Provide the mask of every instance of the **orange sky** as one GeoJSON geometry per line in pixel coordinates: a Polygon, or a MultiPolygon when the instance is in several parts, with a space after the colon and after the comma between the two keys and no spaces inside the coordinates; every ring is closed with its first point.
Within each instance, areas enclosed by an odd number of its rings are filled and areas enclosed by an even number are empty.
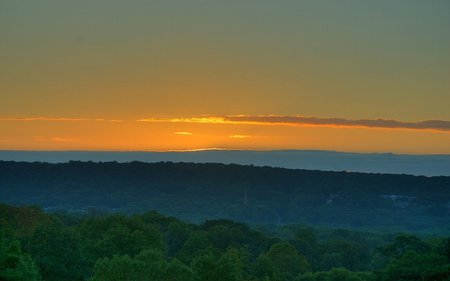
{"type": "Polygon", "coordinates": [[[138,120],[131,120],[47,118],[33,118],[17,120],[0,120],[0,149],[46,150],[148,150],[156,151],[206,149],[217,148],[226,149],[320,149],[346,151],[369,152],[424,153],[442,154],[450,152],[450,131],[429,129],[379,128],[369,128],[362,126],[346,126],[328,125],[260,123],[236,122],[230,123],[217,121],[217,117],[209,118],[202,117],[194,119],[170,118],[153,119],[149,122],[138,120]]]}
{"type": "Polygon", "coordinates": [[[194,0],[142,1],[102,0],[78,1],[23,0],[0,2],[0,149],[53,150],[179,150],[212,148],[235,149],[319,149],[364,152],[431,153],[450,153],[450,32],[450,4],[446,1],[387,0],[371,1],[198,1],[194,0]],[[241,116],[238,121],[213,119],[221,116],[241,116]],[[284,120],[271,120],[280,115],[284,120]]]}

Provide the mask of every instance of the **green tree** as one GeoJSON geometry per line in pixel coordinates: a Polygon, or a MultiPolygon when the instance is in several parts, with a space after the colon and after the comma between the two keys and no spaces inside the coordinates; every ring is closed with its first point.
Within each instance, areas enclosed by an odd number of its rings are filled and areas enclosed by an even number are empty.
{"type": "Polygon", "coordinates": [[[208,252],[212,247],[208,237],[207,233],[203,231],[193,231],[190,235],[188,239],[184,242],[180,250],[176,256],[178,259],[186,264],[190,264],[194,258],[200,255],[208,252]]]}
{"type": "Polygon", "coordinates": [[[254,276],[258,278],[258,280],[266,280],[276,281],[280,280],[279,273],[278,269],[274,266],[272,262],[267,256],[268,255],[260,255],[256,260],[252,271],[254,276]]]}
{"type": "Polygon", "coordinates": [[[308,273],[302,274],[296,277],[293,281],[374,281],[375,277],[370,273],[353,272],[348,270],[344,268],[335,268],[331,270],[323,272],[308,273]]]}
{"type": "Polygon", "coordinates": [[[296,229],[294,239],[290,243],[295,246],[297,250],[303,254],[311,264],[312,268],[315,269],[318,267],[321,245],[319,245],[316,235],[316,233],[313,228],[303,226],[296,229]]]}
{"type": "Polygon", "coordinates": [[[447,257],[433,253],[429,254],[419,254],[413,251],[408,251],[401,257],[392,261],[387,267],[380,271],[379,276],[381,281],[416,281],[414,280],[423,281],[446,281],[450,280],[450,264],[447,257]]]}
{"type": "Polygon", "coordinates": [[[116,255],[110,258],[104,258],[97,261],[95,265],[93,276],[88,280],[90,281],[155,281],[164,280],[165,266],[165,262],[161,253],[154,250],[144,250],[133,258],[127,255],[120,256],[116,255]]]}
{"type": "Polygon", "coordinates": [[[231,260],[237,270],[238,279],[242,281],[242,280],[246,280],[250,279],[250,253],[244,248],[230,248],[224,253],[223,258],[227,257],[231,260]]]}
{"type": "Polygon", "coordinates": [[[167,247],[167,253],[169,257],[173,257],[181,248],[184,242],[188,239],[190,234],[190,230],[188,226],[184,223],[176,221],[169,224],[165,233],[165,239],[167,247]]]}
{"type": "Polygon", "coordinates": [[[122,215],[111,215],[106,217],[96,218],[91,218],[87,220],[78,227],[78,230],[85,241],[89,261],[93,264],[100,258],[106,257],[110,257],[114,255],[125,255],[134,256],[146,249],[156,249],[164,252],[165,247],[161,232],[157,228],[150,224],[145,222],[139,217],[129,217],[122,215]]]}
{"type": "Polygon", "coordinates": [[[192,263],[192,267],[194,272],[194,281],[239,281],[239,270],[231,257],[227,255],[224,255],[219,258],[218,256],[211,253],[206,253],[195,258],[192,263]]]}
{"type": "Polygon", "coordinates": [[[356,271],[361,270],[368,270],[370,261],[370,254],[369,250],[366,246],[362,244],[357,242],[353,242],[341,239],[332,239],[323,244],[322,248],[324,252],[321,259],[321,270],[329,270],[333,268],[344,267],[350,270],[356,271]]]}
{"type": "Polygon", "coordinates": [[[6,238],[0,228],[0,280],[13,281],[35,281],[40,280],[40,276],[37,267],[29,255],[22,252],[19,241],[6,238]]]}
{"type": "Polygon", "coordinates": [[[270,260],[279,273],[282,280],[292,280],[296,276],[301,273],[308,272],[311,268],[309,263],[305,257],[297,251],[297,249],[291,244],[287,242],[281,242],[273,245],[267,253],[267,256],[270,260]]]}
{"type": "Polygon", "coordinates": [[[193,280],[193,273],[191,268],[185,265],[178,260],[177,259],[173,259],[167,263],[165,269],[164,278],[161,280],[168,281],[189,281],[193,280]]]}
{"type": "Polygon", "coordinates": [[[87,277],[89,270],[89,265],[85,261],[80,237],[72,231],[64,228],[61,224],[55,222],[52,224],[46,224],[39,226],[30,238],[29,250],[40,269],[43,279],[50,281],[58,281],[71,280],[69,281],[83,280],[87,277]]]}
{"type": "Polygon", "coordinates": [[[229,247],[236,247],[240,244],[246,239],[245,235],[241,229],[241,225],[227,220],[221,220],[217,221],[210,221],[209,224],[214,222],[219,223],[223,223],[209,227],[207,231],[209,235],[209,238],[212,243],[214,247],[219,249],[224,250],[229,247]]]}
{"type": "Polygon", "coordinates": [[[443,250],[446,257],[450,260],[450,236],[448,239],[447,237],[445,244],[444,243],[444,248],[443,250]]]}
{"type": "Polygon", "coordinates": [[[393,242],[385,246],[380,248],[379,251],[384,255],[393,258],[398,258],[404,255],[408,251],[413,251],[420,254],[426,253],[430,250],[429,246],[423,241],[415,236],[403,234],[396,237],[393,242]]]}

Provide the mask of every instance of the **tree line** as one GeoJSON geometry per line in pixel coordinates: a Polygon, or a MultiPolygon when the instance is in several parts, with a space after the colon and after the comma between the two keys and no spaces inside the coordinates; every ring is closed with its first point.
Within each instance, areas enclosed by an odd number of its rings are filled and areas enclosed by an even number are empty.
{"type": "Polygon", "coordinates": [[[420,237],[406,233],[397,234],[374,232],[364,232],[341,228],[320,228],[297,224],[280,226],[270,225],[249,225],[228,220],[210,220],[197,224],[190,223],[152,211],[133,215],[101,213],[93,210],[85,214],[63,212],[45,213],[39,207],[0,205],[0,280],[15,281],[82,281],[146,281],[153,280],[182,281],[382,281],[412,281],[416,280],[437,281],[450,280],[450,238],[435,236],[420,237]]]}

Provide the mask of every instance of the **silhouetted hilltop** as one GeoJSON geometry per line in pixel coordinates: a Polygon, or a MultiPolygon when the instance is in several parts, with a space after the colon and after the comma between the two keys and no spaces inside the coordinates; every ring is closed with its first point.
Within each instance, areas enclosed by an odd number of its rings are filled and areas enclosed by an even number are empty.
{"type": "Polygon", "coordinates": [[[111,161],[124,162],[138,161],[145,162],[159,162],[163,161],[205,163],[216,163],[250,165],[328,171],[343,171],[377,173],[406,174],[432,176],[450,176],[450,155],[415,155],[384,153],[353,153],[317,150],[281,150],[265,151],[243,150],[205,150],[203,151],[144,152],[93,151],[0,151],[0,160],[15,161],[25,161],[29,162],[38,161],[54,163],[64,163],[72,160],[81,161],[107,162],[111,161]]]}

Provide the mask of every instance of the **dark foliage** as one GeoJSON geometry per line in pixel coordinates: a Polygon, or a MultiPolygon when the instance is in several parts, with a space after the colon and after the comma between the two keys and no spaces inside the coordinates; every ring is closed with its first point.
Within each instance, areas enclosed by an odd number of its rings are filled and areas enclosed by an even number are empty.
{"type": "MultiPolygon", "coordinates": [[[[201,222],[207,219],[229,219],[248,223],[269,224],[283,224],[302,223],[335,227],[376,228],[394,231],[424,232],[446,234],[450,233],[450,177],[428,177],[418,176],[294,170],[277,168],[214,164],[170,163],[146,163],[138,162],[124,163],[108,162],[104,163],[84,162],[73,162],[62,164],[12,162],[0,161],[0,202],[17,205],[29,204],[42,206],[46,211],[65,210],[71,212],[119,212],[131,214],[153,209],[163,214],[177,217],[190,222],[201,222]]],[[[187,239],[186,233],[179,237],[168,237],[171,241],[169,246],[171,253],[179,248],[182,240],[187,239]]],[[[240,227],[234,226],[233,236],[223,238],[239,240],[240,227]]],[[[162,221],[159,227],[168,228],[171,221],[162,221]]],[[[216,247],[220,241],[211,241],[216,247]]],[[[136,231],[133,227],[128,231],[136,231]]],[[[213,230],[219,233],[219,228],[213,230]]]]}
{"type": "Polygon", "coordinates": [[[424,280],[429,281],[450,281],[449,237],[430,236],[426,239],[408,234],[392,235],[341,229],[312,228],[304,225],[270,226],[272,234],[229,220],[212,220],[199,224],[191,224],[150,211],[141,215],[98,214],[94,212],[85,215],[62,213],[50,214],[33,207],[16,207],[0,204],[0,280],[13,281],[55,280],[62,281],[86,280],[93,281],[149,281],[153,280],[176,281],[404,281],[424,280]]]}

